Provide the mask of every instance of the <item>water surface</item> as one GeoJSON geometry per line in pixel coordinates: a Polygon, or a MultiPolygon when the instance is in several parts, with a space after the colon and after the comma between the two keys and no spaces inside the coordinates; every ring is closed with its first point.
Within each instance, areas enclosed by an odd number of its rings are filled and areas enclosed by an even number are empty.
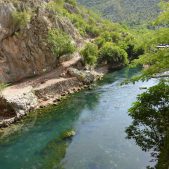
{"type": "Polygon", "coordinates": [[[144,91],[138,88],[144,86],[149,87],[156,83],[154,79],[147,82],[139,82],[133,85],[133,84],[122,86],[120,84],[125,78],[130,76],[135,73],[135,70],[124,69],[124,70],[119,71],[106,75],[103,81],[99,82],[93,90],[77,93],[69,97],[56,107],[50,108],[41,113],[33,112],[20,123],[20,127],[17,132],[5,138],[1,137],[0,148],[0,169],[145,169],[148,164],[149,166],[150,157],[149,153],[142,152],[140,148],[135,145],[134,141],[125,139],[126,135],[125,128],[130,125],[131,119],[128,115],[128,109],[136,99],[136,95],[144,91]],[[60,140],[60,134],[66,130],[72,128],[76,131],[76,135],[70,140],[60,140]]]}

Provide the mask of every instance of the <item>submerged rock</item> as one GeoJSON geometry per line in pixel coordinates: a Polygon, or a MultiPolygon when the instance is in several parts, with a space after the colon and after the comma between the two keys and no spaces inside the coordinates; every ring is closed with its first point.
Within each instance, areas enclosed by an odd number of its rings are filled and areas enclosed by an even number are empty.
{"type": "Polygon", "coordinates": [[[76,132],[73,130],[70,130],[66,131],[61,134],[61,138],[63,139],[67,139],[71,138],[76,135],[76,132]]]}

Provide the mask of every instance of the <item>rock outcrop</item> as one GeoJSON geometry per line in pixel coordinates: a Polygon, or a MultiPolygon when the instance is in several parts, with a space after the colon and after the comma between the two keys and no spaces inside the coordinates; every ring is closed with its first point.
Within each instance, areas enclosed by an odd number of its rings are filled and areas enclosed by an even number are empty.
{"type": "Polygon", "coordinates": [[[95,71],[84,71],[73,68],[69,68],[68,71],[68,72],[70,75],[75,77],[80,81],[85,84],[90,84],[99,79],[102,78],[102,74],[100,74],[95,71]]]}
{"type": "Polygon", "coordinates": [[[78,46],[82,40],[81,36],[77,30],[73,25],[67,18],[55,15],[51,11],[44,7],[43,7],[42,3],[46,3],[47,1],[30,1],[25,2],[23,1],[19,1],[15,4],[16,3],[5,2],[5,0],[0,2],[0,82],[11,83],[19,81],[26,78],[35,76],[40,75],[46,72],[49,72],[54,69],[58,66],[58,61],[54,55],[52,51],[51,46],[47,41],[48,37],[48,31],[53,28],[61,29],[72,37],[72,41],[78,46]],[[31,20],[24,27],[20,27],[19,25],[14,22],[13,13],[17,11],[23,11],[27,8],[31,8],[32,5],[34,9],[34,13],[31,14],[31,20]]]}
{"type": "Polygon", "coordinates": [[[20,89],[19,89],[12,87],[7,88],[7,91],[6,89],[1,93],[0,104],[0,108],[1,110],[0,115],[1,119],[0,122],[0,126],[7,126],[20,118],[25,115],[32,110],[36,108],[38,104],[38,100],[36,96],[33,91],[33,88],[30,86],[24,88],[20,89]]]}
{"type": "MultiPolygon", "coordinates": [[[[0,93],[0,127],[7,126],[16,121],[31,111],[37,108],[41,108],[50,104],[56,104],[60,101],[62,96],[66,96],[67,94],[79,91],[81,89],[86,87],[102,76],[94,71],[83,71],[84,67],[84,62],[79,52],[85,43],[86,41],[75,27],[70,19],[64,15],[61,15],[46,7],[47,3],[53,0],[18,0],[14,1],[6,0],[0,0],[0,83],[8,83],[12,84],[0,93]],[[51,29],[56,29],[63,33],[68,35],[69,39],[78,49],[73,54],[67,54],[57,57],[54,54],[52,46],[49,41],[49,33],[51,29]],[[22,26],[20,22],[17,22],[13,15],[19,12],[19,21],[25,17],[27,23],[22,26]],[[27,17],[27,12],[31,11],[29,15],[27,17]]],[[[68,13],[78,14],[81,12],[77,7],[65,2],[63,7],[68,13]]]]}

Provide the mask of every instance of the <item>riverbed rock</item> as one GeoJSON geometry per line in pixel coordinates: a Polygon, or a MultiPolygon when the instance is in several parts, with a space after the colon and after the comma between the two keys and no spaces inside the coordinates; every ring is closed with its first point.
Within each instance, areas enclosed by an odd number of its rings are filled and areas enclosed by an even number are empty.
{"type": "Polygon", "coordinates": [[[94,71],[82,71],[74,68],[70,68],[69,67],[68,72],[71,76],[77,77],[79,81],[83,82],[85,84],[90,84],[102,77],[103,75],[98,73],[94,71]]]}
{"type": "Polygon", "coordinates": [[[64,132],[61,134],[61,137],[63,140],[72,138],[72,137],[76,135],[76,132],[73,130],[69,130],[64,132]]]}

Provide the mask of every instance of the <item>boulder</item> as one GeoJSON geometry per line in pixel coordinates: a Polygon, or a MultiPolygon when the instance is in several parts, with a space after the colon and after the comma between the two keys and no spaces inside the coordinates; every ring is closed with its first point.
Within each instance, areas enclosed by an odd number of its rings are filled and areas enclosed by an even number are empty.
{"type": "Polygon", "coordinates": [[[26,114],[30,111],[34,109],[35,109],[38,104],[38,100],[34,93],[32,91],[32,87],[30,86],[28,87],[26,87],[21,90],[14,89],[10,88],[10,87],[2,91],[2,93],[0,99],[0,108],[3,108],[0,110],[2,110],[0,115],[4,117],[11,117],[15,116],[19,118],[20,117],[26,114]]]}
{"type": "Polygon", "coordinates": [[[72,137],[76,135],[76,132],[73,130],[69,130],[64,132],[61,134],[61,137],[63,140],[72,138],[72,137]]]}
{"type": "Polygon", "coordinates": [[[74,77],[77,77],[77,79],[85,84],[90,84],[99,79],[104,75],[100,74],[96,73],[98,72],[92,71],[81,71],[77,69],[73,68],[69,68],[68,71],[69,74],[74,77]]]}

